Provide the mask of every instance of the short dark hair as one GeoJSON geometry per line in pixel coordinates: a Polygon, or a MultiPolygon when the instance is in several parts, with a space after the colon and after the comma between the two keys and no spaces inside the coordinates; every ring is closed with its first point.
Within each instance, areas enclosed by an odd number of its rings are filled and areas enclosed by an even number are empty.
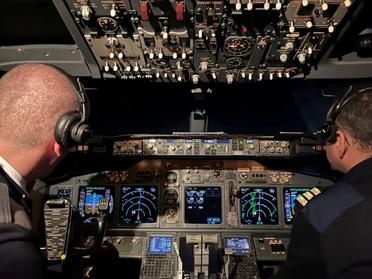
{"type": "Polygon", "coordinates": [[[76,111],[79,105],[75,86],[64,72],[52,66],[41,64],[24,64],[15,67],[1,77],[0,82],[0,144],[10,145],[20,149],[34,147],[41,144],[47,143],[54,135],[54,128],[57,121],[61,115],[69,111],[76,111]]]}
{"type": "Polygon", "coordinates": [[[356,87],[352,89],[358,91],[355,95],[342,109],[338,115],[335,122],[337,126],[346,130],[354,139],[356,143],[361,151],[366,152],[372,151],[372,87],[366,87],[363,89],[356,87]]]}

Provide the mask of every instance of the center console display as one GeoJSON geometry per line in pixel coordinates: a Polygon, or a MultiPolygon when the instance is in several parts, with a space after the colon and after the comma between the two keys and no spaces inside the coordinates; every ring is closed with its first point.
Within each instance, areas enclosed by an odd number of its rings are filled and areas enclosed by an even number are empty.
{"type": "Polygon", "coordinates": [[[120,211],[119,222],[122,224],[135,224],[152,223],[156,223],[157,219],[158,211],[158,188],[154,186],[122,186],[120,196],[120,211]]]}
{"type": "Polygon", "coordinates": [[[257,225],[274,225],[278,224],[277,192],[276,188],[272,187],[241,187],[240,190],[241,197],[240,198],[240,215],[242,224],[257,225]]]}
{"type": "Polygon", "coordinates": [[[294,210],[294,202],[298,197],[301,194],[308,191],[311,188],[293,188],[286,187],[283,189],[284,205],[285,223],[289,225],[293,223],[293,218],[295,213],[294,210]]]}
{"type": "Polygon", "coordinates": [[[248,239],[245,237],[226,237],[225,240],[225,247],[228,248],[232,249],[234,255],[245,255],[249,254],[250,248],[248,239]]]}
{"type": "Polygon", "coordinates": [[[171,254],[172,252],[172,236],[150,236],[149,240],[148,253],[153,254],[171,254]]]}
{"type": "Polygon", "coordinates": [[[114,203],[114,190],[112,186],[81,186],[79,189],[79,200],[78,204],[79,208],[79,213],[81,217],[85,217],[99,213],[98,209],[99,201],[103,198],[107,198],[109,201],[109,206],[108,210],[109,214],[109,220],[112,220],[114,203]]]}
{"type": "Polygon", "coordinates": [[[198,187],[185,187],[185,223],[200,224],[221,224],[222,220],[221,193],[221,187],[198,187]]]}

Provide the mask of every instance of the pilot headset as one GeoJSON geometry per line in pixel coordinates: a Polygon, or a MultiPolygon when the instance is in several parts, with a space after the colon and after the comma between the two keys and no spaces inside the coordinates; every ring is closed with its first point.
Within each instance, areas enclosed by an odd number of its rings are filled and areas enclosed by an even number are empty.
{"type": "Polygon", "coordinates": [[[359,90],[353,90],[353,86],[349,86],[349,87],[342,97],[336,102],[332,105],[327,115],[327,119],[322,128],[318,133],[327,143],[333,144],[337,141],[337,136],[336,131],[337,133],[338,128],[335,122],[338,116],[344,107],[356,96],[360,93],[368,92],[367,93],[372,92],[372,87],[366,87],[359,90]]]}
{"type": "Polygon", "coordinates": [[[86,122],[89,115],[89,106],[88,99],[85,92],[84,88],[80,82],[79,78],[77,77],[75,85],[77,95],[79,103],[79,110],[71,111],[64,113],[58,120],[55,127],[54,133],[55,141],[63,147],[71,147],[78,144],[83,144],[86,138],[90,134],[90,130],[88,125],[86,122]]]}

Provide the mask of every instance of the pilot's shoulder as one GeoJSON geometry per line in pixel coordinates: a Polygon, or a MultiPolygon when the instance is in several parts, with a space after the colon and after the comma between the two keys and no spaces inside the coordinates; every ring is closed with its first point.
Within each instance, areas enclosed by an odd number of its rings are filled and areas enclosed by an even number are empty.
{"type": "Polygon", "coordinates": [[[318,187],[314,187],[310,189],[310,190],[299,195],[295,201],[296,207],[300,209],[304,208],[313,198],[321,194],[327,188],[318,187]]]}
{"type": "Polygon", "coordinates": [[[307,198],[307,203],[303,206],[303,212],[307,217],[308,221],[320,232],[324,231],[331,224],[345,211],[358,203],[364,200],[364,197],[349,184],[343,182],[339,182],[333,186],[321,189],[317,188],[320,192],[316,195],[317,191],[309,191],[302,194],[302,198],[300,198],[303,202],[303,198],[307,198]],[[311,192],[312,196],[307,192],[311,192]]]}

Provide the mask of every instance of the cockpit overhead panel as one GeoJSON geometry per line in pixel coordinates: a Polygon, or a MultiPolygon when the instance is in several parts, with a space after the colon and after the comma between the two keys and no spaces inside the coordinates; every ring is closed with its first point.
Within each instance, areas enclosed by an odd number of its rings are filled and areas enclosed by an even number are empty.
{"type": "MultiPolygon", "coordinates": [[[[270,80],[305,76],[320,60],[343,25],[347,14],[353,12],[353,7],[360,1],[330,0],[216,0],[198,1],[184,0],[110,0],[106,1],[94,0],[64,0],[65,7],[73,18],[70,24],[75,24],[75,37],[79,36],[97,67],[101,77],[133,80],[137,79],[161,82],[189,82],[196,84],[203,82],[221,82],[230,84],[236,82],[270,80]]],[[[56,7],[61,11],[61,4],[55,0],[56,7]]]]}

